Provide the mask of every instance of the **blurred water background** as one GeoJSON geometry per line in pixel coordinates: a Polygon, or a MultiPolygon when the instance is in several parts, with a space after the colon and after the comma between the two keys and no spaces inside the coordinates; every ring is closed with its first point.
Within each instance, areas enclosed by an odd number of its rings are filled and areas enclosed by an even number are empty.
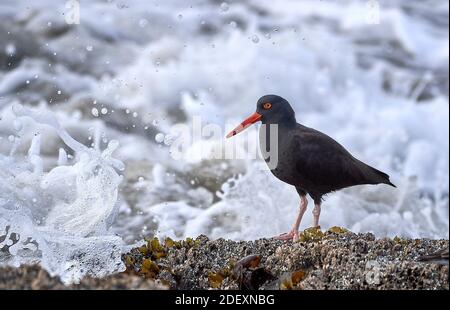
{"type": "MultiPolygon", "coordinates": [[[[228,125],[235,125],[254,111],[256,100],[264,94],[275,93],[288,99],[295,108],[298,122],[330,134],[360,159],[390,174],[398,189],[381,186],[360,186],[327,195],[321,218],[321,227],[344,226],[355,232],[370,231],[379,237],[390,236],[448,238],[449,234],[449,2],[441,0],[414,1],[252,0],[148,0],[60,1],[0,0],[0,263],[17,265],[24,262],[39,262],[53,273],[63,275],[64,281],[72,281],[87,273],[99,276],[122,268],[120,254],[126,246],[151,236],[182,238],[205,234],[212,238],[252,239],[273,236],[289,229],[298,208],[298,197],[295,190],[261,169],[259,160],[217,159],[212,155],[226,143],[234,143],[245,153],[257,145],[256,128],[230,142],[223,140],[228,125]],[[188,157],[181,160],[171,157],[171,126],[182,123],[192,128],[195,117],[205,124],[219,124],[223,130],[223,136],[197,141],[189,146],[188,157]],[[80,4],[79,25],[71,23],[73,4],[80,4]]],[[[301,229],[311,226],[312,217],[308,210],[301,229]]]]}

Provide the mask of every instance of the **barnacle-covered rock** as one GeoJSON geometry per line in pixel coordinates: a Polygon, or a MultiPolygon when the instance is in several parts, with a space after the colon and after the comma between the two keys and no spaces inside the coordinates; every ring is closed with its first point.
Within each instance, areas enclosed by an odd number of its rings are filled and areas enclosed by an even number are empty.
{"type": "MultiPolygon", "coordinates": [[[[99,287],[118,288],[152,288],[191,289],[240,289],[245,290],[268,289],[449,289],[449,276],[448,260],[430,261],[420,261],[424,256],[449,247],[449,240],[389,238],[376,239],[372,233],[357,234],[338,227],[323,232],[316,228],[311,228],[301,233],[304,239],[299,242],[287,242],[271,239],[262,239],[251,241],[210,240],[205,236],[176,241],[171,239],[160,240],[156,239],[145,240],[142,245],[123,255],[122,258],[127,268],[125,272],[110,278],[83,280],[81,286],[73,288],[99,287]]],[[[0,288],[65,288],[58,280],[52,279],[45,273],[32,272],[32,276],[20,275],[20,269],[0,269],[0,288]]]]}

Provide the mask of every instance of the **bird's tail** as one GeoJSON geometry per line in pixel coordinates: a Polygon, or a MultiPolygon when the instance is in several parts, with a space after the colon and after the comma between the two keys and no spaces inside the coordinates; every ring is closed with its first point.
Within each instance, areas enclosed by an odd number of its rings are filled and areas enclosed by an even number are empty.
{"type": "Polygon", "coordinates": [[[380,179],[379,183],[381,183],[389,185],[395,188],[396,188],[396,185],[393,184],[390,180],[390,179],[389,175],[379,170],[372,167],[370,167],[371,169],[380,179]]]}
{"type": "Polygon", "coordinates": [[[389,185],[393,187],[397,187],[390,181],[389,175],[360,161],[356,159],[357,166],[359,167],[359,170],[362,175],[362,180],[364,181],[360,184],[380,184],[380,183],[389,185]]]}

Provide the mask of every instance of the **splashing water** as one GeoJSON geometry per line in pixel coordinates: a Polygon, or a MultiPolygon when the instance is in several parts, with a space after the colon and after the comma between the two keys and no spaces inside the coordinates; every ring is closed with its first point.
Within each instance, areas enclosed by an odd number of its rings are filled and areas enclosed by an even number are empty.
{"type": "Polygon", "coordinates": [[[121,259],[123,241],[120,237],[112,235],[109,230],[118,210],[117,203],[118,187],[121,181],[121,177],[116,170],[123,170],[124,166],[119,160],[112,158],[112,154],[118,146],[118,142],[113,140],[103,152],[86,147],[75,140],[63,129],[51,112],[44,110],[35,111],[18,105],[13,105],[13,112],[19,120],[28,119],[40,125],[50,126],[58,135],[76,154],[76,159],[70,166],[64,159],[65,151],[60,151],[59,165],[44,173],[43,160],[40,155],[41,135],[34,135],[27,157],[20,159],[0,155],[0,263],[17,266],[21,264],[38,262],[53,275],[60,275],[62,280],[66,283],[77,281],[84,275],[101,276],[124,269],[121,259]]]}

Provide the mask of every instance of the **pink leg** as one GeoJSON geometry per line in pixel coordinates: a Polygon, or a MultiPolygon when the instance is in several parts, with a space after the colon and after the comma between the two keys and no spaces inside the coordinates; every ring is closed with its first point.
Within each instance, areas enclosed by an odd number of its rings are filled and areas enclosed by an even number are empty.
{"type": "Polygon", "coordinates": [[[299,211],[296,221],[291,231],[287,233],[282,234],[274,238],[278,240],[290,240],[297,241],[298,239],[298,232],[302,218],[307,208],[308,201],[307,200],[306,196],[301,196],[301,199],[299,211]]]}
{"type": "Polygon", "coordinates": [[[314,219],[314,227],[320,227],[319,224],[319,219],[321,210],[321,206],[320,203],[316,203],[312,213],[313,213],[314,219]]]}

